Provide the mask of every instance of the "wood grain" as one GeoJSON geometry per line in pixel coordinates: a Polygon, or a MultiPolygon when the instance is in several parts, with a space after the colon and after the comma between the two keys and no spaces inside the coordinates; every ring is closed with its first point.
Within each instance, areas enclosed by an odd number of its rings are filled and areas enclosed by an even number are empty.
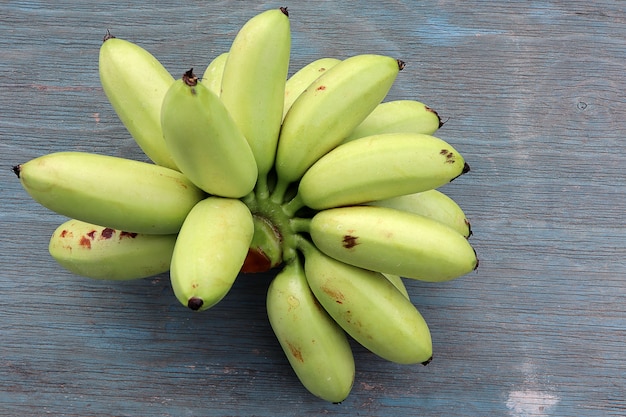
{"type": "Polygon", "coordinates": [[[408,63],[388,97],[417,99],[436,109],[446,121],[438,135],[456,145],[473,168],[471,173],[443,188],[465,208],[474,229],[472,240],[481,260],[479,271],[452,282],[439,284],[407,282],[412,299],[431,326],[436,357],[428,367],[395,365],[381,360],[354,344],[357,372],[353,393],[337,406],[315,399],[298,383],[272,333],[264,312],[264,296],[272,274],[241,277],[227,298],[206,314],[191,314],[174,300],[167,275],[126,283],[97,282],[69,274],[54,263],[47,253],[48,237],[63,218],[39,206],[27,196],[11,172],[12,165],[58,150],[81,150],[145,160],[104,97],[97,73],[98,47],[107,29],[152,51],[175,76],[193,66],[203,71],[211,58],[226,50],[239,27],[251,16],[274,5],[269,2],[82,1],[47,1],[4,1],[0,7],[0,147],[3,171],[0,181],[0,414],[6,416],[336,416],[619,416],[625,414],[626,264],[625,97],[626,13],[621,2],[599,1],[502,2],[400,1],[348,3],[296,1],[289,3],[293,35],[292,72],[315,58],[369,52],[398,56],[408,63]]]}

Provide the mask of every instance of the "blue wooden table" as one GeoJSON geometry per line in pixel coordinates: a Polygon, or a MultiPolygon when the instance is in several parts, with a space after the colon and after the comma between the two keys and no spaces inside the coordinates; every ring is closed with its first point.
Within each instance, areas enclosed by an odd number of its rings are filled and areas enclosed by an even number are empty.
{"type": "Polygon", "coordinates": [[[107,29],[152,51],[177,78],[191,66],[203,70],[213,56],[225,51],[242,23],[260,11],[282,5],[271,2],[133,1],[5,1],[0,6],[0,416],[506,416],[517,417],[626,415],[626,260],[626,142],[626,11],[620,1],[458,1],[288,2],[293,32],[292,72],[315,58],[373,52],[395,56],[408,62],[388,97],[420,100],[437,110],[446,122],[438,134],[462,152],[473,171],[443,189],[464,207],[474,229],[473,243],[481,260],[479,271],[449,283],[406,282],[412,299],[432,328],[435,358],[428,367],[389,364],[354,344],[357,371],[354,389],[346,401],[336,406],[314,398],[298,382],[272,333],[265,314],[265,292],[272,274],[241,276],[226,299],[209,311],[197,315],[181,306],[173,296],[167,274],[134,282],[99,282],[72,275],[57,265],[47,254],[48,236],[65,219],[43,208],[29,198],[11,171],[11,166],[53,151],[80,150],[146,160],[111,108],[98,84],[98,48],[107,29]]]}

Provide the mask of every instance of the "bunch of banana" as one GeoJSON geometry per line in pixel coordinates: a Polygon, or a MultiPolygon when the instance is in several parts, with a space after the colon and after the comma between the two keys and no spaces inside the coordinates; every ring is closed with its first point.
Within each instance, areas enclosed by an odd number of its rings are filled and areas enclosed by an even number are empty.
{"type": "Polygon", "coordinates": [[[405,62],[385,55],[365,54],[342,58],[320,57],[288,76],[291,44],[290,22],[286,8],[267,10],[249,19],[235,36],[229,50],[212,58],[199,80],[191,68],[176,79],[149,52],[134,43],[107,35],[100,50],[99,69],[103,90],[125,127],[154,164],[84,152],[59,152],[38,157],[13,168],[25,189],[36,202],[70,219],[62,223],[50,238],[49,253],[61,266],[76,274],[97,279],[129,280],[168,272],[174,295],[182,305],[194,311],[205,311],[227,296],[239,275],[277,269],[265,298],[269,322],[293,370],[306,389],[319,398],[337,403],[348,397],[354,383],[355,367],[350,338],[384,360],[402,364],[428,364],[433,357],[431,331],[406,290],[405,279],[440,282],[462,277],[478,267],[478,258],[468,239],[473,232],[462,208],[439,188],[469,171],[469,165],[451,144],[433,135],[442,125],[438,113],[417,100],[384,100],[405,62]]]}

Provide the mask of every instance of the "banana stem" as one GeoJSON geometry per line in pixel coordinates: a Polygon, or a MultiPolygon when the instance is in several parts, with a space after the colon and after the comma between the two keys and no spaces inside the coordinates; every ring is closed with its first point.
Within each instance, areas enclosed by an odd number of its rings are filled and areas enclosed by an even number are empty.
{"type": "Polygon", "coordinates": [[[268,199],[270,194],[269,191],[267,180],[267,174],[263,173],[259,173],[257,180],[257,185],[256,183],[255,189],[256,195],[259,200],[263,200],[268,199]]]}
{"type": "Polygon", "coordinates": [[[247,206],[251,209],[252,209],[257,206],[256,205],[256,200],[255,193],[251,192],[246,195],[247,196],[242,197],[241,201],[247,206]]]}
{"type": "Polygon", "coordinates": [[[289,217],[294,217],[295,213],[302,209],[305,205],[301,198],[300,194],[298,192],[291,200],[287,202],[282,205],[283,212],[289,217]]]}
{"type": "Polygon", "coordinates": [[[307,254],[317,250],[317,248],[306,238],[300,234],[296,234],[294,237],[297,249],[304,254],[305,258],[307,254]]]}
{"type": "Polygon", "coordinates": [[[310,227],[311,219],[305,218],[294,218],[290,219],[290,226],[292,230],[296,233],[308,233],[310,229],[310,227]]]}
{"type": "Polygon", "coordinates": [[[289,182],[286,182],[278,177],[276,185],[272,193],[270,198],[272,202],[281,205],[284,201],[286,191],[289,185],[289,182]]]}

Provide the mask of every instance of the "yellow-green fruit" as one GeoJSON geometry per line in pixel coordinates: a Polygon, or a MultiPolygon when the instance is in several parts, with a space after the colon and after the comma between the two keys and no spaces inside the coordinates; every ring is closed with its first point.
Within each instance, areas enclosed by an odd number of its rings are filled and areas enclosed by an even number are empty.
{"type": "Polygon", "coordinates": [[[392,197],[434,189],[451,181],[462,174],[469,171],[469,166],[458,152],[448,142],[429,135],[406,133],[389,133],[361,138],[341,145],[326,154],[307,170],[299,185],[298,193],[304,204],[311,208],[318,210],[334,207],[360,204],[392,197]]]}
{"type": "Polygon", "coordinates": [[[307,169],[318,159],[339,144],[386,96],[404,63],[388,56],[365,54],[350,57],[338,63],[326,71],[299,95],[285,116],[279,138],[276,158],[277,184],[278,194],[282,194],[289,183],[299,180],[307,169]]]}
{"type": "Polygon", "coordinates": [[[478,262],[475,251],[464,236],[437,221],[418,215],[384,207],[366,206],[353,206],[320,211],[310,221],[310,235],[316,246],[327,255],[346,263],[370,270],[399,275],[403,277],[429,281],[446,281],[462,276],[476,269],[478,262]]]}
{"type": "Polygon", "coordinates": [[[312,291],[320,303],[339,325],[359,343],[377,355],[392,362],[405,364],[428,363],[432,356],[432,343],[429,328],[423,317],[407,297],[392,284],[383,274],[349,265],[325,255],[310,245],[305,251],[305,271],[307,280],[312,291]]]}
{"type": "Polygon", "coordinates": [[[197,187],[180,172],[157,165],[117,157],[81,152],[57,152],[36,158],[13,168],[23,186],[35,201],[47,208],[67,217],[124,231],[151,234],[174,234],[179,231],[188,213],[196,203],[205,197],[205,193],[197,187]]]}
{"type": "Polygon", "coordinates": [[[461,207],[449,196],[438,190],[433,189],[422,192],[403,195],[375,201],[368,203],[370,205],[392,208],[399,210],[421,215],[438,221],[454,229],[467,238],[472,234],[470,223],[461,207]]]}
{"type": "Polygon", "coordinates": [[[267,313],[271,326],[292,367],[302,384],[315,396],[334,403],[342,402],[351,391],[355,374],[355,364],[348,338],[343,330],[319,304],[309,287],[299,259],[295,258],[280,271],[270,284],[267,295],[267,313]]]}
{"type": "Polygon", "coordinates": [[[326,57],[313,61],[301,68],[290,77],[288,79],[285,86],[285,97],[283,109],[283,119],[295,101],[300,95],[304,91],[321,75],[341,61],[342,60],[336,58],[326,57]]]}
{"type": "Polygon", "coordinates": [[[219,97],[196,79],[192,72],[188,71],[184,76],[173,84],[166,94],[163,102],[161,120],[164,137],[171,154],[180,170],[197,186],[210,194],[224,197],[239,198],[251,192],[256,184],[257,170],[253,153],[246,139],[224,106],[219,97]]]}
{"type": "Polygon", "coordinates": [[[383,274],[407,299],[410,299],[408,292],[404,283],[402,277],[392,274],[383,273],[383,274]]]}
{"type": "Polygon", "coordinates": [[[360,125],[356,127],[348,137],[343,142],[347,142],[362,137],[385,133],[416,133],[432,135],[437,131],[442,124],[438,113],[431,108],[420,102],[412,100],[395,100],[379,104],[367,117],[360,125]]]}
{"type": "Polygon", "coordinates": [[[220,98],[249,143],[255,157],[259,174],[259,180],[265,184],[265,176],[273,168],[279,132],[281,127],[285,85],[288,74],[291,42],[290,23],[286,8],[268,10],[258,14],[246,22],[238,32],[230,48],[223,72],[220,98]]]}
{"type": "Polygon", "coordinates": [[[195,205],[187,217],[181,229],[176,242],[170,268],[170,277],[175,296],[184,305],[193,310],[200,311],[207,309],[219,302],[230,290],[245,260],[254,232],[252,215],[244,203],[236,199],[216,197],[209,197],[195,205]]]}
{"type": "Polygon", "coordinates": [[[207,67],[200,81],[203,84],[210,90],[218,96],[220,96],[221,92],[221,87],[222,77],[226,61],[228,57],[228,53],[226,52],[219,55],[213,59],[207,67]]]}
{"type": "Polygon", "coordinates": [[[65,222],[58,227],[52,235],[49,244],[49,253],[64,268],[75,274],[95,279],[114,280],[127,280],[144,278],[169,271],[171,257],[176,239],[176,234],[164,235],[153,235],[128,232],[118,230],[72,219],[65,222]]]}
{"type": "Polygon", "coordinates": [[[99,72],[101,84],[104,92],[121,121],[146,155],[156,164],[177,170],[176,165],[170,154],[164,141],[160,121],[161,106],[166,92],[174,81],[173,77],[151,53],[134,43],[118,38],[107,36],[100,49],[99,58],[99,72]]]}

